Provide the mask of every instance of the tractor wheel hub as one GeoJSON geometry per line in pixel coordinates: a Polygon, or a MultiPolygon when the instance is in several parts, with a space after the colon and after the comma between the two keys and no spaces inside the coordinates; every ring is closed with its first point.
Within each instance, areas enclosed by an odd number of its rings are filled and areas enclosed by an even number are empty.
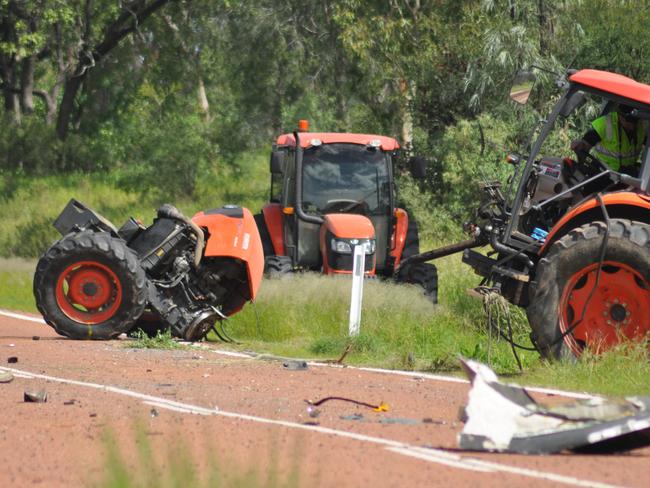
{"type": "Polygon", "coordinates": [[[610,315],[613,320],[617,322],[623,322],[627,317],[627,310],[623,305],[619,304],[614,304],[610,310],[610,315]]]}

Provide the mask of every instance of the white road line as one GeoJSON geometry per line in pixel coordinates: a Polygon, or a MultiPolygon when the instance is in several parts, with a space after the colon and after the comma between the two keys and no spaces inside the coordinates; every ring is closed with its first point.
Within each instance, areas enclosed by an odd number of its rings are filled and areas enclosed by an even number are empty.
{"type": "Polygon", "coordinates": [[[26,321],[36,322],[37,323],[46,324],[44,320],[42,318],[19,314],[3,310],[0,310],[0,315],[1,315],[26,321]]]}
{"type": "Polygon", "coordinates": [[[7,371],[24,378],[38,379],[65,384],[85,387],[135,398],[142,400],[145,404],[181,413],[219,416],[313,432],[340,437],[383,446],[393,452],[423,460],[460,469],[483,472],[501,472],[577,486],[596,488],[615,488],[615,486],[558,474],[513,466],[464,457],[460,455],[437,449],[424,448],[393,440],[376,437],[314,425],[310,425],[261,417],[233,412],[222,411],[171,400],[118,387],[69,379],[34,373],[28,371],[5,367],[0,367],[0,371],[7,371]]]}
{"type": "MultiPolygon", "coordinates": [[[[376,373],[427,379],[435,381],[468,384],[468,380],[456,377],[409,371],[394,370],[390,370],[378,368],[346,366],[346,369],[364,371],[376,373]]],[[[545,394],[563,396],[568,398],[585,399],[595,398],[597,396],[579,392],[575,392],[539,387],[524,387],[529,391],[545,394]]],[[[254,359],[258,359],[256,354],[231,351],[226,351],[205,347],[205,349],[217,354],[232,357],[254,359]]],[[[12,318],[45,324],[44,319],[2,310],[0,310],[0,316],[4,315],[12,318]]],[[[335,365],[310,360],[309,364],[313,366],[326,367],[338,367],[335,365]]]]}

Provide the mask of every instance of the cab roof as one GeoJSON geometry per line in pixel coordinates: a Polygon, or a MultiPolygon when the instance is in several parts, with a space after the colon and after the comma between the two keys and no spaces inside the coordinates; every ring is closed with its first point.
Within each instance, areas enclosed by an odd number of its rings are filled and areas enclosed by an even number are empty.
{"type": "MultiPolygon", "coordinates": [[[[390,137],[377,135],[367,134],[341,133],[317,132],[300,132],[299,135],[301,148],[306,148],[312,146],[312,140],[319,140],[322,144],[345,143],[363,145],[365,146],[370,144],[377,145],[384,151],[391,151],[399,149],[399,145],[396,139],[390,137]]],[[[295,146],[295,139],[293,134],[283,134],[278,137],[276,141],[278,146],[295,146]]]]}
{"type": "Polygon", "coordinates": [[[650,86],[636,81],[623,75],[604,71],[589,69],[585,69],[577,72],[570,76],[569,79],[572,83],[577,83],[595,89],[642,103],[650,105],[650,86]]]}

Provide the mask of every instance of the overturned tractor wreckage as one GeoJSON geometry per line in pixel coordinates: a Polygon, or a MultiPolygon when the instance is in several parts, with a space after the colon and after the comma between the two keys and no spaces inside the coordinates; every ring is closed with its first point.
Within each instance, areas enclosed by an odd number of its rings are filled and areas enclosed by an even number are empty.
{"type": "Polygon", "coordinates": [[[160,329],[169,329],[173,336],[192,341],[200,340],[220,321],[240,310],[247,301],[254,299],[262,277],[264,261],[260,237],[253,217],[247,209],[235,206],[229,206],[197,213],[191,220],[170,204],[161,205],[153,222],[148,228],[131,218],[119,229],[101,215],[73,199],[68,203],[53,225],[64,236],[52,245],[39,260],[34,277],[34,292],[38,309],[47,323],[60,334],[75,339],[109,339],[130,331],[140,329],[150,332],[160,329]]]}

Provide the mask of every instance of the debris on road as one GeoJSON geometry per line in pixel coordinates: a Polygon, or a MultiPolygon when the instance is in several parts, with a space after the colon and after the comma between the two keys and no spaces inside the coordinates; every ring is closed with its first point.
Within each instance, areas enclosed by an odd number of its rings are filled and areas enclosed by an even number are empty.
{"type": "Polygon", "coordinates": [[[466,421],[459,438],[459,447],[466,450],[522,453],[527,454],[544,454],[570,450],[575,452],[603,454],[626,451],[650,445],[650,397],[638,397],[623,399],[607,399],[598,397],[576,400],[564,404],[549,406],[536,402],[523,387],[500,383],[495,373],[487,366],[474,361],[461,359],[461,363],[472,384],[466,409],[466,421]]]}
{"type": "Polygon", "coordinates": [[[32,338],[32,340],[36,341],[41,339],[40,338],[40,337],[36,335],[35,334],[32,338]]]}
{"type": "Polygon", "coordinates": [[[154,408],[151,408],[150,412],[150,416],[153,417],[157,417],[159,416],[159,412],[154,408]]]}
{"type": "Polygon", "coordinates": [[[63,404],[67,406],[73,405],[75,404],[75,400],[74,399],[70,399],[72,400],[65,401],[63,404]]]}
{"type": "Polygon", "coordinates": [[[308,369],[308,365],[306,361],[300,360],[290,360],[292,361],[287,361],[283,362],[283,366],[285,369],[292,370],[306,370],[308,369]]]}
{"type": "Polygon", "coordinates": [[[309,405],[307,408],[307,412],[310,418],[318,418],[321,412],[319,409],[312,407],[314,406],[309,405]]]}
{"type": "Polygon", "coordinates": [[[358,405],[367,407],[372,409],[378,412],[387,412],[389,409],[389,405],[381,401],[379,405],[375,405],[360,401],[348,398],[335,396],[329,396],[316,401],[304,400],[308,405],[319,406],[329,401],[334,400],[349,402],[358,405]]]}
{"type": "Polygon", "coordinates": [[[7,363],[12,364],[18,363],[18,357],[14,356],[12,356],[7,359],[7,363]]]}
{"type": "Polygon", "coordinates": [[[14,378],[13,374],[8,371],[0,371],[0,383],[10,383],[14,378]]]}
{"type": "Polygon", "coordinates": [[[43,403],[47,402],[48,396],[46,390],[40,390],[36,391],[24,391],[24,401],[26,402],[39,403],[43,403]]]}

